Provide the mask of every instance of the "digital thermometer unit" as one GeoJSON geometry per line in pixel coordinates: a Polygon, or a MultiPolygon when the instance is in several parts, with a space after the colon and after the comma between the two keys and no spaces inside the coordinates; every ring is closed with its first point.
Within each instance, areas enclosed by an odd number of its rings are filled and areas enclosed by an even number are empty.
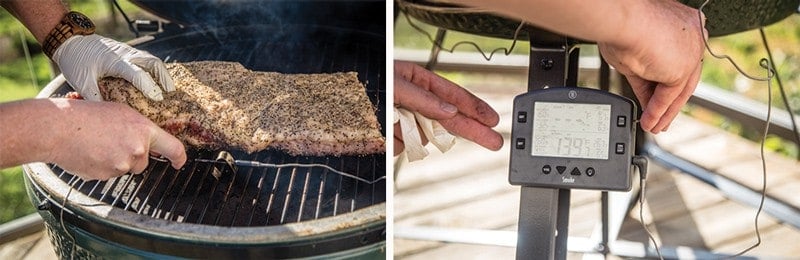
{"type": "Polygon", "coordinates": [[[546,89],[536,90],[517,96],[514,101],[514,121],[512,125],[512,140],[509,182],[514,185],[557,188],[626,191],[631,190],[631,163],[635,133],[636,105],[629,99],[600,90],[572,87],[556,87],[546,89]]]}

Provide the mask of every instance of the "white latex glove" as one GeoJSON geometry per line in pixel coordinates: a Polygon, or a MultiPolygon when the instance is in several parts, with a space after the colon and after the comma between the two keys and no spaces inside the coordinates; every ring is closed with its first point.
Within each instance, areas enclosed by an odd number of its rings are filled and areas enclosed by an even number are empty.
{"type": "Polygon", "coordinates": [[[173,82],[165,66],[161,60],[147,52],[138,50],[126,44],[94,34],[85,36],[77,35],[70,38],[61,45],[53,54],[53,59],[58,65],[67,81],[85,100],[102,101],[97,84],[98,79],[109,76],[122,78],[130,82],[146,96],[151,99],[158,101],[163,100],[162,89],[167,92],[175,90],[173,82]],[[153,78],[160,82],[158,86],[153,78]]]}

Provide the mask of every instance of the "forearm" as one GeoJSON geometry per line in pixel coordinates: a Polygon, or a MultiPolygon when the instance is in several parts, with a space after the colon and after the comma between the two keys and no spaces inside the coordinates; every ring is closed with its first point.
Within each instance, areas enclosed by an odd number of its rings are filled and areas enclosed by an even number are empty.
{"type": "Polygon", "coordinates": [[[27,29],[31,32],[41,45],[48,34],[60,21],[68,11],[68,9],[61,0],[0,0],[0,4],[24,24],[27,29]]]}
{"type": "Polygon", "coordinates": [[[0,104],[0,168],[13,166],[31,162],[44,161],[49,161],[51,157],[50,153],[55,145],[55,140],[60,140],[58,135],[64,132],[52,131],[60,126],[59,118],[66,114],[66,103],[47,99],[35,99],[10,102],[0,104]]]}
{"type": "Polygon", "coordinates": [[[481,0],[451,0],[465,5],[477,7],[502,15],[522,20],[545,29],[581,39],[598,42],[626,42],[637,33],[631,31],[631,27],[638,26],[636,16],[645,15],[643,4],[651,0],[612,0],[594,1],[572,0],[504,0],[491,1],[481,0]]]}

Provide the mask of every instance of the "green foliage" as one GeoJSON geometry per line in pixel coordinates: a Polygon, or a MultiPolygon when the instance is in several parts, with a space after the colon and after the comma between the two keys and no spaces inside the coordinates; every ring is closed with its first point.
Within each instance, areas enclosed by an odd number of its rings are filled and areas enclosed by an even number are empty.
{"type": "Polygon", "coordinates": [[[23,170],[19,167],[0,170],[0,224],[5,223],[12,220],[29,214],[35,212],[35,209],[27,197],[23,181],[23,170]]]}
{"type": "Polygon", "coordinates": [[[38,85],[33,84],[30,67],[24,58],[19,59],[6,63],[0,63],[0,102],[3,102],[34,97],[40,90],[50,79],[50,69],[48,59],[43,55],[36,55],[32,60],[33,74],[38,85]]]}
{"type": "Polygon", "coordinates": [[[798,153],[798,149],[796,145],[789,141],[783,139],[779,137],[770,134],[764,142],[765,148],[768,150],[774,151],[795,158],[798,153]]]}

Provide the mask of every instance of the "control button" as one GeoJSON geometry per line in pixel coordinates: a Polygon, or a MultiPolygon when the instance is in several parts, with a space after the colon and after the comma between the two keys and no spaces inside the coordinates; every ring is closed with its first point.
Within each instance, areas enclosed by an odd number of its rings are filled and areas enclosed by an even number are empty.
{"type": "Polygon", "coordinates": [[[618,116],[617,119],[617,126],[620,127],[625,127],[627,123],[627,119],[626,116],[618,116]]]}
{"type": "Polygon", "coordinates": [[[516,149],[525,149],[525,139],[523,138],[517,138],[516,141],[516,149]]]}
{"type": "Polygon", "coordinates": [[[563,174],[566,169],[566,166],[556,166],[556,168],[559,174],[563,174]]]}
{"type": "Polygon", "coordinates": [[[586,175],[591,177],[592,176],[596,175],[594,174],[596,173],[594,168],[592,167],[590,167],[586,169],[586,175]]]}
{"type": "Polygon", "coordinates": [[[550,165],[546,165],[542,167],[542,172],[545,174],[550,174],[551,170],[552,170],[550,165]]]}
{"type": "Polygon", "coordinates": [[[623,143],[616,143],[615,153],[618,154],[624,154],[625,152],[625,144],[623,143]]]}
{"type": "Polygon", "coordinates": [[[527,119],[527,112],[520,111],[522,112],[518,112],[517,117],[517,122],[520,123],[526,123],[527,119]]]}
{"type": "Polygon", "coordinates": [[[574,168],[573,169],[570,174],[573,175],[581,175],[581,174],[580,170],[576,167],[574,168]]]}

